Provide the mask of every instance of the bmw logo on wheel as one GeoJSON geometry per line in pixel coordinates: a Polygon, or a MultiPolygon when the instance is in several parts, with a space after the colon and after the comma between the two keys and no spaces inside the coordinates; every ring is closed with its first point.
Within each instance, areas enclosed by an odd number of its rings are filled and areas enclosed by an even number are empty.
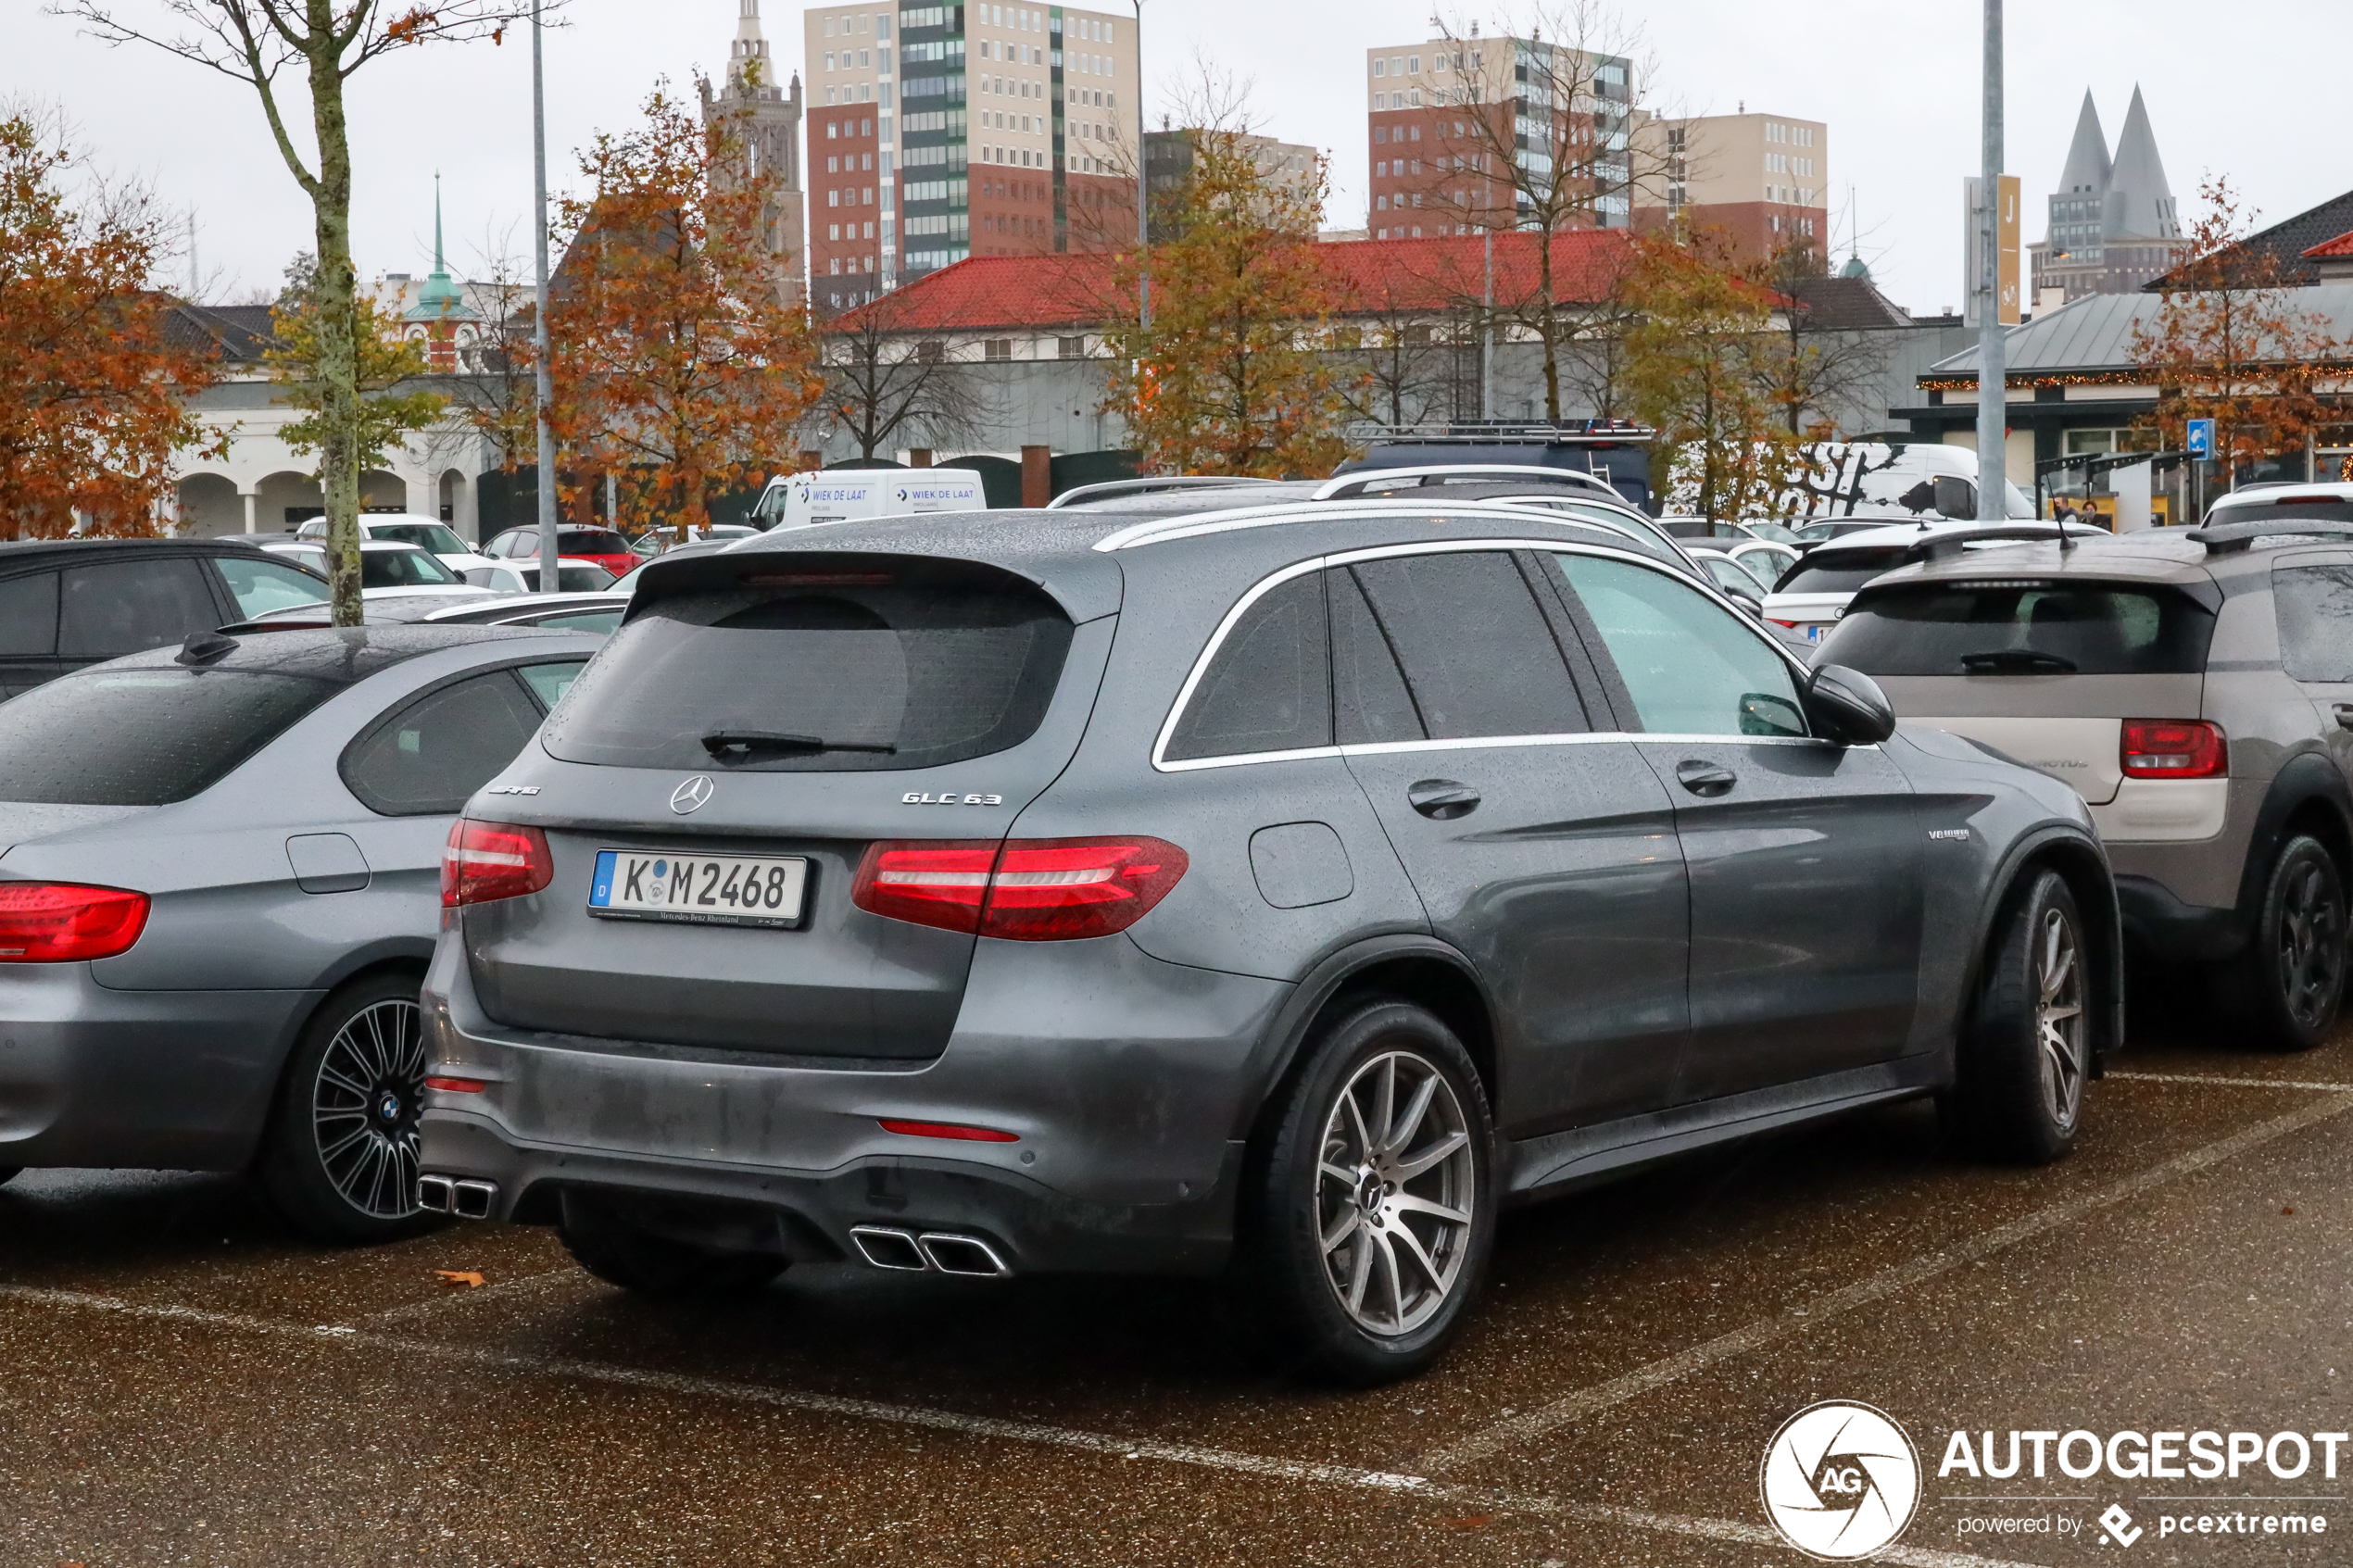
{"type": "Polygon", "coordinates": [[[673,792],[669,804],[673,813],[684,815],[695,811],[709,801],[716,789],[712,779],[707,775],[695,775],[684,781],[673,792]]]}

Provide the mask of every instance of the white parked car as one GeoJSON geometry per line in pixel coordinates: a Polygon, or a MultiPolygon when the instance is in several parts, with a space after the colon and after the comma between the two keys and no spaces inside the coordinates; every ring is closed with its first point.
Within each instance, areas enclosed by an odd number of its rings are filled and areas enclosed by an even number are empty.
{"type": "MultiPolygon", "coordinates": [[[[434,554],[456,571],[462,572],[470,568],[488,563],[488,558],[480,554],[449,525],[435,519],[410,514],[365,514],[359,520],[363,539],[389,541],[412,545],[434,554]]],[[[328,528],[324,518],[313,518],[303,522],[296,531],[296,540],[323,542],[328,528]]]]}
{"type": "MultiPolygon", "coordinates": [[[[365,539],[360,543],[362,598],[396,595],[440,595],[451,597],[487,596],[493,590],[470,584],[434,554],[413,544],[385,539],[365,539]]],[[[293,560],[326,576],[327,554],[324,540],[264,540],[259,546],[264,552],[293,560]]]]}
{"type": "MultiPolygon", "coordinates": [[[[467,583],[506,594],[538,594],[540,567],[520,560],[507,560],[467,569],[461,574],[467,583]]],[[[559,558],[557,592],[597,592],[614,583],[614,575],[594,561],[559,558]]]]}
{"type": "MultiPolygon", "coordinates": [[[[2061,523],[1986,523],[1942,521],[1881,526],[1846,533],[1811,548],[1764,599],[1764,618],[1811,643],[1818,643],[1834,625],[1860,587],[1884,573],[1948,550],[1991,549],[2025,540],[2050,540],[2060,536],[2061,523]]],[[[2107,537],[2106,530],[2068,523],[2064,531],[2070,535],[2107,537]]]]}

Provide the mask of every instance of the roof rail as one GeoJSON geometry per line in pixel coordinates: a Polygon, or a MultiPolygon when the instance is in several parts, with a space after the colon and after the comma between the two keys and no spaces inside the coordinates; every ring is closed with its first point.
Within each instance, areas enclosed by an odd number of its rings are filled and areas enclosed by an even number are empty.
{"type": "Polygon", "coordinates": [[[2219,555],[2247,550],[2259,540],[2292,537],[2353,539],[2353,520],[2334,520],[2286,515],[2232,522],[2211,523],[2184,531],[2187,537],[2202,545],[2209,554],[2219,555]]]}
{"type": "Polygon", "coordinates": [[[2090,526],[2055,523],[1993,525],[1982,528],[1946,531],[1935,533],[1910,547],[1906,554],[1924,561],[1946,558],[1962,554],[1970,544],[2005,541],[2069,540],[2090,536],[2109,537],[2108,531],[2090,526]]]}
{"type": "Polygon", "coordinates": [[[1190,489],[1265,484],[1276,482],[1248,476],[1192,475],[1146,476],[1098,483],[1074,487],[1050,499],[1047,509],[1057,509],[1081,504],[1088,500],[1190,489]]]}
{"type": "Polygon", "coordinates": [[[1600,476],[1571,470],[1529,465],[1466,463],[1362,469],[1333,477],[1313,493],[1313,499],[1320,500],[1358,497],[1372,488],[1403,488],[1407,480],[1418,487],[1441,486],[1449,483],[1512,482],[1559,486],[1619,500],[1619,493],[1600,476]]]}
{"type": "MultiPolygon", "coordinates": [[[[1265,507],[1143,521],[1108,533],[1090,546],[1095,552],[1107,553],[1207,534],[1288,524],[1330,521],[1352,516],[1403,516],[1441,522],[1448,518],[1433,516],[1428,502],[1354,501],[1350,510],[1341,511],[1314,501],[1296,501],[1265,507]]],[[[1525,522],[1541,521],[1566,528],[1607,529],[1635,540],[1641,538],[1631,527],[1501,502],[1464,501],[1448,506],[1447,517],[1493,517],[1525,522]]]]}

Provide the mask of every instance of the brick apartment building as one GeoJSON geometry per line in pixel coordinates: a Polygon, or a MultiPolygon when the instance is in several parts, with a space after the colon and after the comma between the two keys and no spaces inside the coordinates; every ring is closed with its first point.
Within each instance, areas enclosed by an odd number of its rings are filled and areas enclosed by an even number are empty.
{"type": "Polygon", "coordinates": [[[1661,174],[1654,188],[1642,188],[1635,206],[1634,226],[1645,230],[1675,224],[1694,234],[1713,230],[1742,254],[1761,256],[1796,241],[1826,254],[1829,243],[1827,128],[1825,123],[1745,110],[1731,115],[1672,119],[1640,117],[1631,135],[1638,163],[1661,174]]]}

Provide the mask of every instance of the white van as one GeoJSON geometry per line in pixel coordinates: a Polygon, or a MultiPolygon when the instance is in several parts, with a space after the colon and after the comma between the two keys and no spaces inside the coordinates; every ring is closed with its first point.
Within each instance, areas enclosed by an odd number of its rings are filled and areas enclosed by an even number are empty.
{"type": "MultiPolygon", "coordinates": [[[[1973,447],[1929,442],[1896,444],[1821,442],[1804,446],[1806,467],[1782,494],[1776,509],[1786,525],[1803,532],[1806,523],[1851,516],[1908,516],[1924,521],[1974,521],[1977,516],[1978,458],[1973,447]]],[[[2005,480],[2005,519],[2032,521],[2033,506],[2017,485],[2005,480]]]]}
{"type": "Polygon", "coordinates": [[[918,513],[984,509],[988,504],[980,474],[976,470],[943,468],[820,470],[779,476],[771,480],[752,512],[755,523],[763,528],[782,530],[855,519],[918,513]]]}

